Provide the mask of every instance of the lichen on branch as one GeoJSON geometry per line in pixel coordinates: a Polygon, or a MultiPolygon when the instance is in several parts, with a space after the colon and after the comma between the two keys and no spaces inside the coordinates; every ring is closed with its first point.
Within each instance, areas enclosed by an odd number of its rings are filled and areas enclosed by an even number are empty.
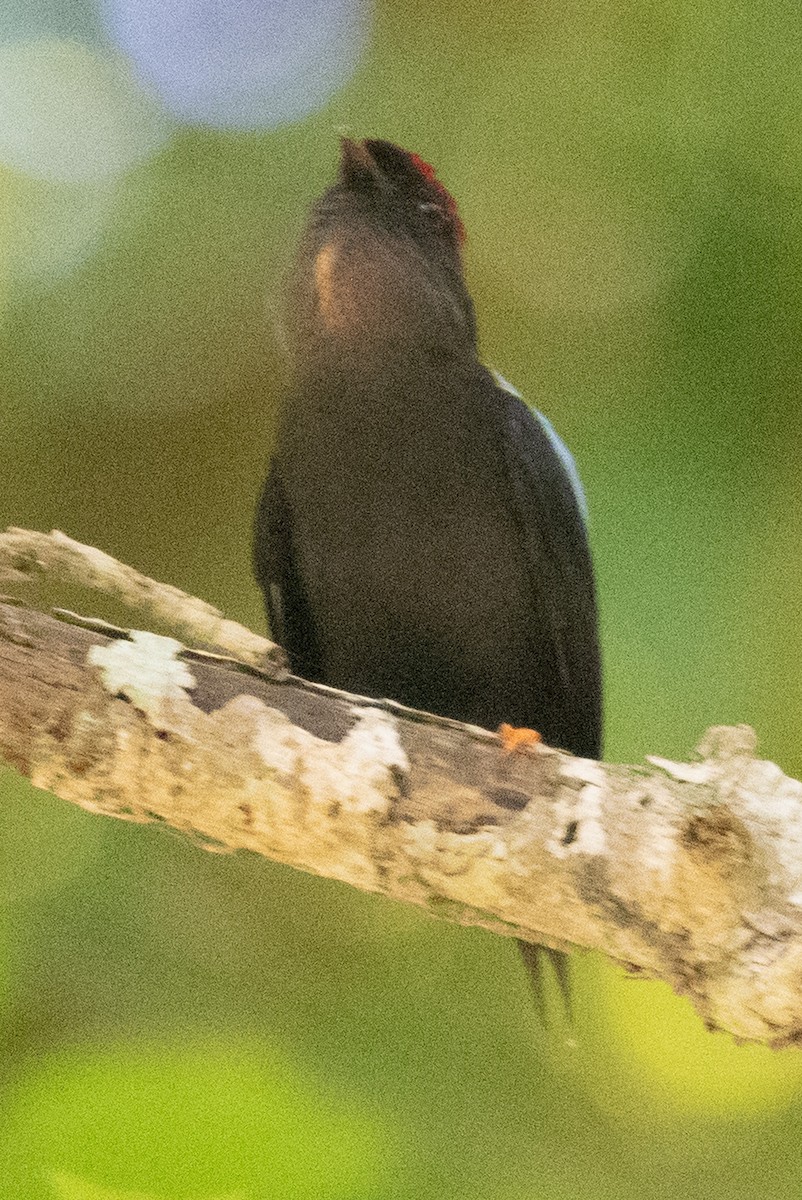
{"type": "MultiPolygon", "coordinates": [[[[802,785],[755,756],[755,735],[745,726],[708,730],[692,762],[678,763],[654,756],[636,767],[577,759],[545,746],[511,755],[490,732],[251,667],[245,674],[227,659],[186,650],[179,640],[147,632],[62,622],[25,607],[0,603],[0,755],[42,788],[92,811],[140,822],[163,821],[219,852],[243,849],[424,908],[435,916],[564,949],[591,947],[646,975],[662,978],[690,999],[709,1026],[776,1046],[802,1042],[802,785]]],[[[8,544],[0,540],[0,570],[8,571],[8,544]]],[[[25,539],[15,530],[16,556],[25,539]]]]}

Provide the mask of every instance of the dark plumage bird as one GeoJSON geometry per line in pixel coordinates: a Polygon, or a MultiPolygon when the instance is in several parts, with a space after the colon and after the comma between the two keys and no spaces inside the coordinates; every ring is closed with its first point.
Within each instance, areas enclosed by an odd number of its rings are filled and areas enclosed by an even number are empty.
{"type": "Polygon", "coordinates": [[[583,756],[599,757],[601,748],[601,686],[594,582],[585,526],[585,503],[572,458],[544,416],[535,412],[478,358],[474,310],[463,276],[463,230],[454,201],[423,160],[383,140],[343,141],[338,179],[313,208],[291,281],[288,330],[292,355],[292,380],[283,402],[276,450],[257,513],[254,561],[275,637],[283,644],[297,675],[493,729],[502,722],[537,729],[546,742],[583,756]]]}

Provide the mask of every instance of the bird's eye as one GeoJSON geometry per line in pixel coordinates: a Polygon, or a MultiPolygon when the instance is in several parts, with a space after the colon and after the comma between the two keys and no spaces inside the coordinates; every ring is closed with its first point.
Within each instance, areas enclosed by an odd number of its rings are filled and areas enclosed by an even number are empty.
{"type": "Polygon", "coordinates": [[[428,228],[438,233],[446,232],[450,224],[449,214],[444,206],[436,202],[430,201],[424,201],[417,204],[417,210],[428,228]]]}
{"type": "Polygon", "coordinates": [[[465,240],[463,227],[456,212],[456,207],[448,197],[448,202],[440,203],[436,201],[421,201],[416,203],[416,210],[420,217],[420,223],[424,224],[428,230],[440,236],[444,236],[455,239],[459,247],[465,240]]]}

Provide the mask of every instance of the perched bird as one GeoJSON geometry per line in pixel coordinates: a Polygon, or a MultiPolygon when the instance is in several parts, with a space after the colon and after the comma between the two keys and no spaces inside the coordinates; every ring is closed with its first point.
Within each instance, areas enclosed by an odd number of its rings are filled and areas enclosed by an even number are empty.
{"type": "MultiPolygon", "coordinates": [[[[531,412],[514,390],[479,360],[474,311],[463,274],[464,230],[453,199],[424,160],[384,140],[342,140],[338,179],[313,207],[290,282],[287,324],[293,375],[281,411],[276,449],[255,519],[255,568],[272,627],[297,675],[492,729],[502,723],[535,728],[546,742],[583,756],[599,757],[601,748],[601,682],[594,581],[585,525],[585,500],[572,458],[544,415],[531,412]]],[[[538,956],[526,950],[527,964],[536,971],[538,956]]]]}

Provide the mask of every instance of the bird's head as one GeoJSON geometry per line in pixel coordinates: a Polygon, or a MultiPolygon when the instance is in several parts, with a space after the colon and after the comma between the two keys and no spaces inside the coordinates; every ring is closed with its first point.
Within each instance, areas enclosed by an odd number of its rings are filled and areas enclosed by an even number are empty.
{"type": "Polygon", "coordinates": [[[354,347],[388,353],[413,345],[435,353],[464,352],[465,346],[475,344],[474,311],[463,276],[462,249],[466,236],[453,199],[427,162],[387,141],[342,139],[338,178],[314,206],[302,244],[294,281],[294,309],[304,353],[315,342],[353,354],[354,347]]]}

